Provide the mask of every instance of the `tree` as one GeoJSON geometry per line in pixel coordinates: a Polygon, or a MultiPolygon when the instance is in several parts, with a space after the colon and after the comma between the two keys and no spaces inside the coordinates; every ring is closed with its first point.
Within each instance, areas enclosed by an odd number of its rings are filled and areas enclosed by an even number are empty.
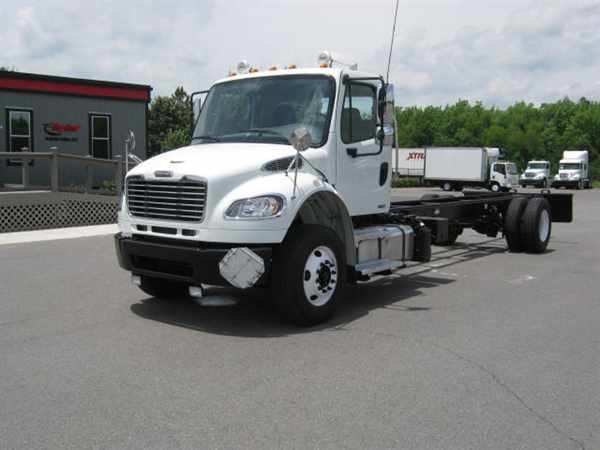
{"type": "Polygon", "coordinates": [[[189,144],[189,135],[191,127],[191,101],[190,97],[182,87],[178,87],[171,96],[161,96],[154,98],[149,107],[148,130],[148,149],[149,157],[184,145],[189,144]]]}

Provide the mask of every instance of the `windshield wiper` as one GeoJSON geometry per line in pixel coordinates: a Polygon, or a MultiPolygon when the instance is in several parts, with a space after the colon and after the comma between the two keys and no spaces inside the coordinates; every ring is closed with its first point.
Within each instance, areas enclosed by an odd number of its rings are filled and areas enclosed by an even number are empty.
{"type": "Polygon", "coordinates": [[[199,136],[195,136],[191,139],[193,140],[196,139],[200,139],[209,140],[213,142],[220,142],[221,140],[221,138],[215,136],[209,135],[201,135],[199,136]]]}
{"type": "Polygon", "coordinates": [[[270,129],[260,128],[251,128],[249,129],[241,131],[237,133],[244,133],[251,132],[258,133],[259,137],[260,137],[265,134],[275,136],[277,137],[289,144],[289,139],[280,133],[270,129]]]}

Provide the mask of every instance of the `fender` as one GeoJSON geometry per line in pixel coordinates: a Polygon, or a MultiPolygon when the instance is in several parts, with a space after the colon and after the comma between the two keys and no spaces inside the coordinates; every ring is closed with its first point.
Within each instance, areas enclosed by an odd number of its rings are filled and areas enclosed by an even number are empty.
{"type": "Polygon", "coordinates": [[[328,185],[323,185],[324,188],[311,193],[300,206],[297,211],[295,216],[294,223],[311,224],[315,224],[324,226],[334,230],[344,245],[346,258],[346,265],[356,265],[356,254],[354,241],[353,224],[349,213],[342,199],[336,191],[328,185]]]}

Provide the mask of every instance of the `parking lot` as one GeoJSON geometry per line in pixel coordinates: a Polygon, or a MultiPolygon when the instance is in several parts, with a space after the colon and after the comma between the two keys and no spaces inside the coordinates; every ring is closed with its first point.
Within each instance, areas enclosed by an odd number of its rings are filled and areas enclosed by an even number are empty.
{"type": "MultiPolygon", "coordinates": [[[[202,307],[190,299],[163,301],[149,298],[130,284],[128,274],[117,267],[111,235],[0,246],[0,449],[74,448],[120,449],[129,448],[168,449],[172,448],[259,449],[275,448],[322,449],[600,449],[600,238],[600,195],[595,191],[575,191],[575,223],[555,225],[546,255],[507,254],[503,239],[492,239],[466,231],[454,247],[436,247],[431,262],[388,277],[348,288],[341,311],[331,323],[307,330],[283,324],[258,289],[243,294],[238,305],[218,308],[202,307]]],[[[418,197],[426,191],[412,189],[394,193],[398,199],[418,197]]]]}

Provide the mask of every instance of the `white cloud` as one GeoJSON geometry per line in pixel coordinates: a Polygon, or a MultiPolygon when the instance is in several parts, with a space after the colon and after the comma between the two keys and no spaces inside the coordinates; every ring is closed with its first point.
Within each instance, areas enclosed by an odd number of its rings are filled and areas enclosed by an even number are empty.
{"type": "MultiPolygon", "coordinates": [[[[17,6],[2,1],[0,14],[4,19],[0,34],[3,50],[0,54],[0,64],[24,71],[152,84],[158,94],[168,94],[179,84],[193,91],[207,86],[243,58],[262,68],[275,64],[314,65],[319,50],[331,49],[359,63],[362,68],[384,73],[391,29],[394,0],[186,0],[172,1],[112,0],[73,3],[65,0],[31,0],[17,6]]],[[[397,36],[391,73],[400,104],[447,104],[461,98],[504,106],[520,99],[537,102],[554,100],[563,96],[600,98],[600,6],[593,0],[576,1],[546,0],[525,4],[519,0],[401,0],[397,36]]]]}

